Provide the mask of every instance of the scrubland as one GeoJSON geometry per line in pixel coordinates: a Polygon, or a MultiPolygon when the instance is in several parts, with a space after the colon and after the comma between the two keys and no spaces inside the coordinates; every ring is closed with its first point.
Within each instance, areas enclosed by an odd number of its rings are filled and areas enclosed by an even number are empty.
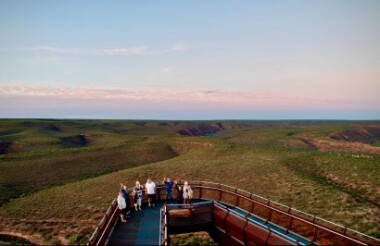
{"type": "Polygon", "coordinates": [[[215,121],[201,122],[195,121],[181,122],[177,121],[35,120],[1,120],[0,125],[0,232],[18,232],[31,237],[41,243],[68,244],[78,238],[83,242],[89,237],[117,193],[120,181],[131,186],[137,180],[144,182],[149,176],[158,183],[165,176],[183,180],[202,180],[218,182],[237,187],[274,200],[376,237],[380,237],[380,126],[380,122],[298,121],[215,121]]]}

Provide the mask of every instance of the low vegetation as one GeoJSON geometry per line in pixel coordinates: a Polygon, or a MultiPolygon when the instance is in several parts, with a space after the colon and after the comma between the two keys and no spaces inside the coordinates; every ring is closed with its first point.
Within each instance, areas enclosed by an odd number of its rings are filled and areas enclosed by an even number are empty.
{"type": "MultiPolygon", "coordinates": [[[[364,148],[353,148],[359,143],[344,141],[345,144],[353,144],[350,148],[320,149],[316,146],[311,146],[302,140],[341,142],[330,137],[334,133],[366,127],[379,127],[380,123],[376,122],[204,122],[170,122],[114,121],[26,121],[19,120],[10,124],[8,120],[0,122],[0,141],[17,142],[21,147],[0,155],[1,174],[0,179],[3,204],[0,208],[0,231],[17,231],[32,235],[41,235],[46,242],[60,242],[66,245],[75,241],[85,242],[116,195],[120,182],[125,182],[131,187],[136,180],[143,182],[149,177],[158,182],[165,176],[186,180],[205,180],[226,183],[333,221],[376,237],[380,237],[380,154],[369,152],[364,148]],[[205,124],[217,125],[221,130],[202,136],[181,136],[177,131],[205,124]],[[62,144],[61,138],[80,135],[91,136],[92,141],[83,146],[67,146],[62,144]]],[[[358,144],[379,149],[367,143],[358,144]]]]}
{"type": "Polygon", "coordinates": [[[185,246],[216,246],[218,245],[207,232],[198,232],[194,233],[191,233],[174,235],[170,237],[171,243],[172,245],[185,246]]]}

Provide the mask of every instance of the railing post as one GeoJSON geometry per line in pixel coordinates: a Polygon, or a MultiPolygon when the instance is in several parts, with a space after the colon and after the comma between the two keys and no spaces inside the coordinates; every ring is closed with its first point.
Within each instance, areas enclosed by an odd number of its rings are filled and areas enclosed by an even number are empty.
{"type": "Polygon", "coordinates": [[[202,194],[203,188],[201,185],[199,188],[199,199],[202,199],[202,194]]]}
{"type": "Polygon", "coordinates": [[[290,217],[290,219],[288,231],[291,231],[292,230],[293,222],[293,217],[290,217]]]}
{"type": "Polygon", "coordinates": [[[273,212],[272,208],[270,208],[269,215],[268,216],[268,220],[267,218],[266,222],[267,224],[269,220],[270,222],[272,217],[272,212],[273,212]]]}
{"type": "Polygon", "coordinates": [[[193,224],[194,217],[194,213],[193,209],[189,208],[190,216],[189,227],[189,231],[190,231],[193,224]]]}
{"type": "Polygon", "coordinates": [[[251,211],[249,212],[254,213],[255,208],[255,204],[257,203],[251,201],[251,211]]]}
{"type": "Polygon", "coordinates": [[[240,196],[236,196],[235,206],[239,207],[238,206],[240,201],[240,196]]]}
{"type": "Polygon", "coordinates": [[[267,237],[264,245],[267,245],[268,240],[271,235],[272,231],[269,231],[269,233],[267,237]]]}
{"type": "Polygon", "coordinates": [[[221,186],[220,183],[218,187],[219,189],[219,196],[218,201],[221,201],[222,197],[222,193],[221,186]]]}
{"type": "Polygon", "coordinates": [[[289,216],[291,214],[292,209],[293,208],[289,207],[288,212],[289,215],[288,214],[289,220],[289,224],[287,230],[287,232],[291,230],[292,230],[293,221],[293,217],[289,216]]]}
{"type": "Polygon", "coordinates": [[[227,230],[228,228],[226,220],[227,217],[230,212],[229,208],[228,210],[227,208],[227,212],[225,216],[223,221],[225,228],[226,234],[228,234],[229,235],[227,230]]]}
{"type": "Polygon", "coordinates": [[[168,233],[168,209],[165,209],[165,228],[166,232],[165,237],[166,241],[166,245],[170,245],[170,236],[167,235],[168,233]]]}
{"type": "Polygon", "coordinates": [[[251,203],[251,207],[250,212],[253,213],[254,213],[255,205],[256,203],[252,201],[252,197],[253,195],[251,192],[249,199],[250,197],[251,203]]]}
{"type": "Polygon", "coordinates": [[[246,221],[246,222],[243,228],[243,235],[244,241],[244,245],[248,245],[246,235],[246,228],[248,224],[248,215],[245,217],[246,221]]]}
{"type": "Polygon", "coordinates": [[[317,239],[318,234],[318,230],[316,226],[314,226],[314,229],[313,238],[311,243],[314,244],[314,243],[317,239]]]}

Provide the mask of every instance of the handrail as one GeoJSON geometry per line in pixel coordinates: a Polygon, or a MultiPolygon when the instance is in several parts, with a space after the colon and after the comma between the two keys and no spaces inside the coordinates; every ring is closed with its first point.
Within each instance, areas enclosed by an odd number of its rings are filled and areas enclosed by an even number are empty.
{"type": "Polygon", "coordinates": [[[164,219],[163,215],[164,217],[163,212],[164,208],[161,208],[160,211],[160,224],[159,229],[160,227],[159,234],[159,243],[160,245],[164,245],[163,240],[163,231],[164,233],[163,227],[163,223],[162,223],[164,219]]]}
{"type": "MultiPolygon", "coordinates": [[[[264,228],[269,231],[266,241],[268,240],[272,233],[277,234],[278,234],[285,238],[287,240],[296,244],[299,245],[299,241],[296,240],[283,233],[277,232],[274,233],[271,228],[267,225],[268,226],[265,226],[254,221],[249,220],[247,215],[243,218],[246,222],[246,223],[243,230],[244,244],[246,244],[246,236],[245,229],[248,224],[249,223],[253,223],[264,228]]],[[[222,204],[218,203],[214,203],[214,205],[219,207],[227,211],[225,218],[224,216],[224,221],[226,221],[227,215],[231,213],[234,214],[235,214],[233,210],[230,209],[222,204]]],[[[238,240],[237,238],[236,240],[238,240]]]]}
{"type": "MultiPolygon", "coordinates": [[[[117,206],[116,206],[109,220],[105,229],[104,229],[102,234],[100,238],[99,237],[99,242],[104,242],[105,246],[106,245],[108,241],[109,235],[114,225],[113,220],[114,220],[117,215],[116,215],[118,211],[117,206]]],[[[116,221],[116,220],[114,221],[115,223],[116,221]]]]}
{"type": "Polygon", "coordinates": [[[112,224],[111,226],[111,223],[117,211],[117,206],[116,197],[111,203],[105,214],[102,218],[99,224],[91,236],[87,244],[88,246],[99,245],[100,242],[108,238],[109,228],[114,225],[112,224]]]}
{"type": "MultiPolygon", "coordinates": [[[[218,183],[206,181],[201,181],[200,185],[203,188],[207,188],[202,184],[209,184],[218,186],[216,187],[208,187],[214,189],[220,191],[222,186],[229,188],[234,191],[229,191],[223,190],[221,191],[227,192],[234,195],[238,195],[253,202],[263,205],[268,208],[275,208],[287,213],[288,209],[290,215],[292,210],[293,211],[300,213],[304,215],[309,218],[302,218],[307,221],[326,227],[316,222],[320,220],[327,224],[329,224],[333,227],[336,227],[343,231],[350,232],[360,235],[366,238],[366,239],[375,241],[380,244],[380,239],[376,238],[360,232],[340,225],[327,220],[317,216],[313,215],[307,213],[277,202],[276,202],[255,194],[247,192],[243,190],[234,188],[234,187],[218,183]],[[244,192],[250,194],[250,196],[245,195],[238,192],[239,190],[244,192]],[[251,195],[252,196],[260,199],[251,199],[251,195]],[[276,204],[277,206],[273,206],[270,204],[276,204]],[[278,206],[283,207],[285,209],[281,209],[278,206]],[[262,200],[266,202],[266,203],[259,201],[262,200]]],[[[189,181],[189,184],[198,185],[200,181],[189,181]]],[[[330,228],[330,229],[334,231],[334,228],[330,228]]],[[[300,215],[296,217],[301,217],[300,215]]]]}
{"type": "MultiPolygon", "coordinates": [[[[307,238],[313,243],[318,243],[317,237],[323,232],[333,235],[341,239],[346,243],[350,242],[358,245],[379,244],[380,240],[360,232],[342,226],[313,215],[306,213],[277,202],[275,202],[260,196],[231,186],[213,182],[203,181],[189,181],[190,186],[191,184],[193,190],[199,190],[199,199],[205,198],[216,201],[221,201],[228,204],[230,202],[223,197],[223,195],[235,196],[235,204],[230,204],[241,209],[239,206],[244,200],[250,203],[251,207],[250,211],[243,210],[248,213],[255,214],[259,207],[266,209],[272,215],[272,211],[284,217],[281,218],[289,219],[289,225],[285,228],[287,232],[295,231],[294,223],[297,221],[309,226],[313,229],[313,237],[295,232],[296,233],[307,238]],[[206,190],[213,192],[217,192],[218,199],[205,195],[206,190]],[[360,235],[364,239],[359,239],[356,235],[360,235]]],[[[105,233],[104,226],[108,224],[103,221],[109,219],[110,210],[114,210],[118,207],[112,207],[112,203],[111,205],[104,216],[88,242],[88,245],[97,245],[97,239],[101,238],[97,235],[105,233]]],[[[163,246],[169,244],[166,215],[168,207],[164,206],[163,214],[161,215],[165,217],[160,223],[164,223],[161,228],[162,232],[160,232],[160,242],[163,246]]],[[[159,197],[162,190],[164,190],[165,185],[157,185],[157,192],[159,197]]],[[[266,219],[267,223],[272,223],[272,216],[270,216],[266,219]]],[[[189,205],[182,205],[176,204],[177,207],[185,207],[189,205]]],[[[166,204],[170,207],[172,205],[166,204]]],[[[328,237],[326,240],[330,240],[328,237]]]]}
{"type": "Polygon", "coordinates": [[[163,212],[162,217],[163,215],[162,219],[164,224],[162,228],[162,234],[163,236],[160,241],[161,245],[165,245],[164,246],[169,244],[168,231],[167,213],[167,208],[165,205],[161,211],[163,212]]]}

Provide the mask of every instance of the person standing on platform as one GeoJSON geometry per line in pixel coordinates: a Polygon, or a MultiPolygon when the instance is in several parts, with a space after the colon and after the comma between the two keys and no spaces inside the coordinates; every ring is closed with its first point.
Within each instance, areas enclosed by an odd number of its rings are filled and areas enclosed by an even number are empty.
{"type": "Polygon", "coordinates": [[[126,205],[126,215],[129,215],[130,213],[130,200],[127,186],[124,184],[120,183],[120,193],[121,191],[124,199],[125,199],[126,205]]]}
{"type": "Polygon", "coordinates": [[[136,184],[134,188],[133,189],[134,202],[135,211],[137,211],[141,210],[142,199],[143,195],[143,187],[141,186],[139,181],[136,181],[136,184]]]}
{"type": "Polygon", "coordinates": [[[149,178],[147,181],[146,185],[145,183],[145,188],[148,199],[148,205],[149,207],[153,206],[154,208],[155,204],[156,192],[156,186],[154,182],[149,178]]]}
{"type": "Polygon", "coordinates": [[[190,203],[193,196],[193,192],[190,186],[186,180],[184,183],[184,184],[183,188],[182,186],[183,194],[184,203],[190,203]]]}
{"type": "Polygon", "coordinates": [[[165,184],[166,196],[166,201],[167,201],[172,199],[172,195],[173,183],[170,178],[168,178],[164,177],[164,179],[162,183],[165,184]]]}
{"type": "Polygon", "coordinates": [[[174,182],[175,186],[174,187],[177,192],[177,203],[180,204],[183,202],[183,193],[182,186],[178,184],[178,182],[176,179],[174,182]]]}
{"type": "Polygon", "coordinates": [[[125,215],[126,217],[126,205],[124,197],[123,199],[123,194],[120,190],[118,197],[117,198],[118,209],[120,210],[120,216],[121,222],[126,222],[125,215]]]}

